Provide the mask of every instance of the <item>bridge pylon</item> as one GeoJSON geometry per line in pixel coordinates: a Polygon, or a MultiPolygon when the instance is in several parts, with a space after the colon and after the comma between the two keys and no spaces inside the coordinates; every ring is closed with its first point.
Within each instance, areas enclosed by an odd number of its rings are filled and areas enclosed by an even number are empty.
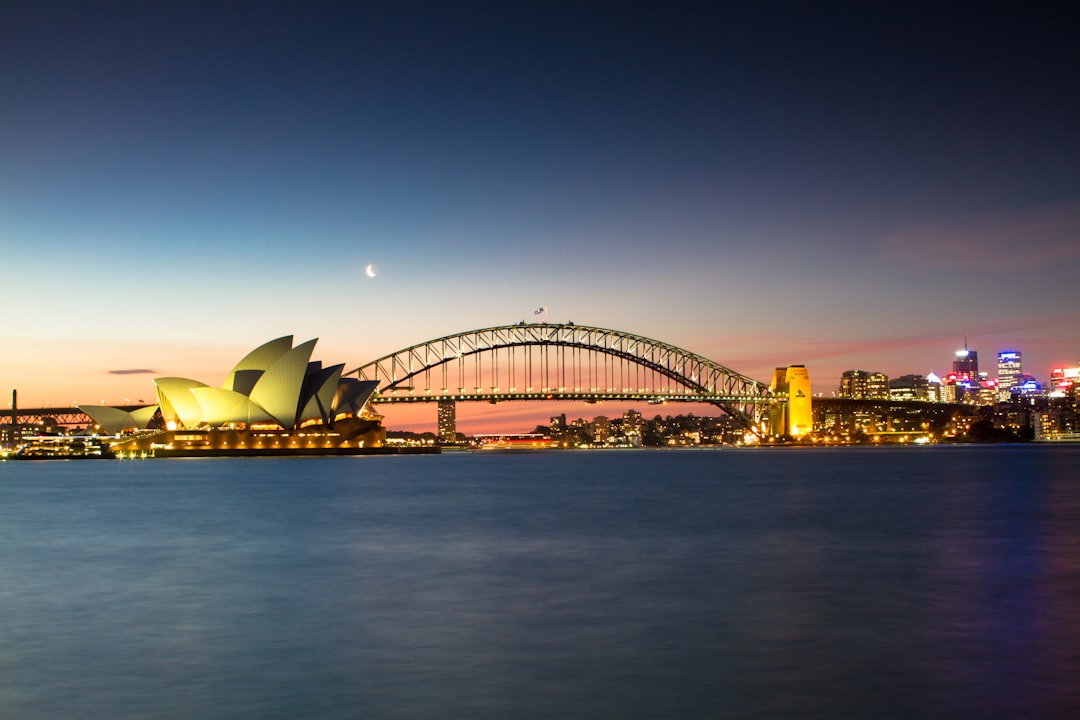
{"type": "Polygon", "coordinates": [[[786,402],[777,402],[769,407],[769,435],[775,437],[786,436],[797,438],[810,432],[813,424],[811,390],[808,372],[804,365],[793,365],[784,367],[777,367],[774,371],[771,386],[772,392],[786,402]]]}

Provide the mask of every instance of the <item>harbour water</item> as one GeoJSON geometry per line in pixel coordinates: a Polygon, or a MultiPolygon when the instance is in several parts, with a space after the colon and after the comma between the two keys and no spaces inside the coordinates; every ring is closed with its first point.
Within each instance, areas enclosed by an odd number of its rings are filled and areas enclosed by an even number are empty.
{"type": "Polygon", "coordinates": [[[474,453],[433,456],[0,463],[0,718],[1072,718],[1080,711],[1080,446],[1043,446],[474,453]]]}

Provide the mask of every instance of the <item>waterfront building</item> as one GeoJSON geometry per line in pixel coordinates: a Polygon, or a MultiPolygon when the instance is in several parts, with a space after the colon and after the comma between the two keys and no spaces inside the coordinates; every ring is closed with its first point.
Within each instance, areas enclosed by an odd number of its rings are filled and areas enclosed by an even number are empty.
{"type": "Polygon", "coordinates": [[[113,446],[121,453],[188,454],[258,454],[322,452],[380,446],[386,441],[380,418],[369,405],[378,382],[342,377],[343,364],[326,367],[311,358],[316,339],[292,347],[293,336],[284,336],[257,347],[234,366],[221,386],[213,387],[189,378],[169,377],[154,379],[158,404],[133,411],[99,406],[79,406],[104,433],[121,436],[113,446]]]}
{"type": "Polygon", "coordinates": [[[638,412],[634,410],[628,410],[624,413],[621,425],[623,434],[630,446],[637,447],[641,447],[644,425],[644,420],[642,415],[638,412]]]}
{"type": "Polygon", "coordinates": [[[12,423],[0,424],[0,449],[9,450],[14,449],[23,444],[25,438],[29,436],[38,434],[38,430],[36,426],[30,424],[12,423]]]}
{"type": "Polygon", "coordinates": [[[451,398],[443,398],[438,400],[437,405],[437,419],[438,435],[441,442],[446,443],[451,443],[456,442],[457,438],[456,423],[456,402],[451,398]]]}
{"type": "Polygon", "coordinates": [[[1036,412],[1033,423],[1034,437],[1035,441],[1080,441],[1080,414],[1074,407],[1067,406],[1063,407],[1053,407],[1042,411],[1036,412]]]}
{"type": "Polygon", "coordinates": [[[776,403],[770,408],[769,427],[769,434],[773,436],[787,435],[794,438],[800,437],[812,431],[813,427],[812,402],[808,372],[804,365],[794,365],[785,367],[777,367],[774,372],[770,388],[775,395],[786,398],[787,403],[776,403]]]}
{"type": "Polygon", "coordinates": [[[606,443],[611,434],[612,428],[611,420],[605,416],[596,416],[592,421],[590,427],[590,431],[595,443],[601,444],[606,443]]]}

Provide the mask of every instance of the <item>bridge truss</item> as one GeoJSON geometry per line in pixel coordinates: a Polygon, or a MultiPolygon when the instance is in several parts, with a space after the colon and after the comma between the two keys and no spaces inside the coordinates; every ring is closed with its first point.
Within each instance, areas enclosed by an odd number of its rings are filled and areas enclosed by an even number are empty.
{"type": "MultiPolygon", "coordinates": [[[[77,407],[63,408],[47,407],[45,408],[19,408],[15,414],[19,425],[43,425],[51,423],[65,428],[69,430],[86,427],[93,425],[93,420],[77,407]]],[[[13,411],[6,411],[0,415],[0,424],[12,424],[13,411]]],[[[146,405],[131,405],[129,406],[120,406],[120,409],[131,412],[146,405]]]]}
{"type": "Polygon", "coordinates": [[[771,404],[785,400],[772,394],[768,386],[685,349],[635,334],[596,327],[572,324],[522,323],[457,333],[411,346],[349,371],[344,375],[380,382],[373,403],[435,402],[440,400],[501,402],[512,400],[643,401],[654,404],[677,401],[708,403],[739,419],[749,428],[759,428],[771,404]]]}

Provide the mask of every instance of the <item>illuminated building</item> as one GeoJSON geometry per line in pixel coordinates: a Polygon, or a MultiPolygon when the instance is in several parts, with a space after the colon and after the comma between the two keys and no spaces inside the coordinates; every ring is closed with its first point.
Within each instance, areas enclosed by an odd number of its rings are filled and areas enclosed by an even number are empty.
{"type": "Polygon", "coordinates": [[[316,339],[292,347],[292,335],[270,341],[247,354],[230,372],[222,385],[216,388],[188,378],[170,377],[154,379],[159,404],[130,412],[115,407],[79,406],[106,434],[124,434],[112,447],[120,453],[187,454],[311,454],[381,446],[386,438],[378,416],[368,405],[378,383],[341,377],[344,364],[324,368],[320,361],[310,361],[316,339]],[[164,429],[144,433],[158,413],[164,429]]]}
{"type": "Polygon", "coordinates": [[[1017,380],[1016,384],[1010,389],[1010,398],[1024,398],[1031,399],[1037,397],[1042,396],[1044,392],[1043,388],[1033,376],[1027,373],[1023,373],[1017,380]]]}
{"type": "Polygon", "coordinates": [[[1022,365],[1022,357],[1019,351],[1006,350],[998,353],[998,384],[999,396],[1003,399],[1007,399],[1010,394],[1011,388],[1020,384],[1020,380],[1023,376],[1022,365]]]}
{"type": "Polygon", "coordinates": [[[956,352],[952,367],[952,372],[958,378],[972,380],[977,379],[979,375],[978,366],[978,356],[977,351],[970,350],[966,347],[956,352]]]}
{"type": "Polygon", "coordinates": [[[1080,367],[1074,367],[1070,368],[1052,368],[1049,389],[1051,397],[1068,398],[1075,401],[1077,398],[1077,391],[1080,386],[1080,367]]]}
{"type": "Polygon", "coordinates": [[[809,433],[812,429],[813,422],[810,383],[807,369],[802,364],[775,368],[770,389],[774,394],[786,398],[787,403],[776,403],[770,408],[769,433],[773,436],[787,435],[796,438],[809,433]]]}
{"type": "Polygon", "coordinates": [[[438,431],[439,439],[445,443],[451,443],[455,442],[457,438],[456,425],[456,405],[454,399],[440,399],[438,402],[438,431]]]}
{"type": "Polygon", "coordinates": [[[597,416],[593,418],[590,427],[591,433],[596,443],[605,443],[611,435],[611,420],[605,416],[597,416]]]}
{"type": "Polygon", "coordinates": [[[972,402],[977,399],[980,389],[980,380],[978,368],[978,357],[977,352],[968,348],[965,336],[965,345],[964,349],[956,351],[952,366],[952,371],[945,379],[945,384],[948,389],[949,401],[956,402],[972,402]]]}
{"type": "Polygon", "coordinates": [[[889,381],[889,398],[893,400],[933,402],[939,401],[940,387],[940,380],[932,373],[927,376],[915,374],[904,375],[889,381]]]}
{"type": "Polygon", "coordinates": [[[17,390],[12,390],[12,396],[10,418],[10,423],[0,426],[0,448],[14,448],[22,444],[24,436],[35,434],[36,428],[32,425],[19,423],[19,419],[17,390]]]}
{"type": "Polygon", "coordinates": [[[628,410],[623,414],[622,425],[623,433],[629,444],[634,447],[640,447],[642,444],[642,433],[644,426],[644,420],[641,414],[634,410],[628,410]]]}
{"type": "Polygon", "coordinates": [[[869,372],[861,370],[847,370],[842,375],[837,396],[841,398],[854,399],[884,399],[890,397],[890,389],[888,377],[881,372],[869,372]]]}
{"type": "Polygon", "coordinates": [[[1051,370],[1050,384],[1053,389],[1066,389],[1076,384],[1080,379],[1080,367],[1074,367],[1072,368],[1055,368],[1051,370]]]}
{"type": "Polygon", "coordinates": [[[982,405],[992,405],[996,403],[999,398],[999,390],[997,381],[988,377],[984,372],[980,377],[976,387],[976,403],[982,405]]]}
{"type": "Polygon", "coordinates": [[[932,372],[926,376],[927,386],[927,401],[934,402],[945,402],[943,390],[943,384],[939,376],[932,372]]]}

